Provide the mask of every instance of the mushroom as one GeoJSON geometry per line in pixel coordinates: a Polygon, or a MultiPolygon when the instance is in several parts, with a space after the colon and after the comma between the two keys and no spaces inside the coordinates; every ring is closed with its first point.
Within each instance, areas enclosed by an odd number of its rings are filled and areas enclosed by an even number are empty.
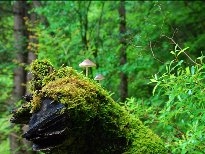
{"type": "Polygon", "coordinates": [[[94,80],[100,81],[104,79],[104,76],[101,74],[99,74],[95,76],[94,80]]]}
{"type": "Polygon", "coordinates": [[[81,63],[78,65],[81,67],[85,67],[86,69],[86,78],[88,75],[88,68],[90,67],[94,67],[97,65],[88,59],[86,59],[81,63]]]}

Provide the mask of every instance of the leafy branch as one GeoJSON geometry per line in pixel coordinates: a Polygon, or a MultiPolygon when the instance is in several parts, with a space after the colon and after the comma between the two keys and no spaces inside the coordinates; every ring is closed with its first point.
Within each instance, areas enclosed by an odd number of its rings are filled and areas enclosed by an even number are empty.
{"type": "Polygon", "coordinates": [[[175,44],[176,48],[178,47],[181,51],[180,52],[178,55],[183,52],[189,59],[190,61],[197,65],[200,65],[192,59],[185,51],[185,50],[180,47],[175,41],[173,38],[174,37],[169,37],[165,35],[161,35],[163,36],[170,40],[171,40],[171,42],[175,44]]]}

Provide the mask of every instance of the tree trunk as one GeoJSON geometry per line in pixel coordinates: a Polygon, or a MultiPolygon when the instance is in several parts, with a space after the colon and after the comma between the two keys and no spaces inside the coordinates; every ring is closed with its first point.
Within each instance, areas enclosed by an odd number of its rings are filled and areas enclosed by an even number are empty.
{"type": "Polygon", "coordinates": [[[88,49],[88,41],[87,37],[88,27],[88,14],[91,3],[91,1],[87,1],[89,2],[78,2],[78,10],[79,8],[78,12],[80,25],[81,29],[80,28],[81,32],[81,38],[84,50],[87,51],[88,49]],[[83,6],[85,8],[82,14],[81,10],[83,6]]]}
{"type": "MultiPolygon", "coordinates": [[[[12,96],[12,103],[18,102],[26,93],[26,85],[25,87],[27,80],[27,72],[26,72],[24,67],[27,63],[28,59],[28,53],[27,49],[28,41],[28,33],[26,29],[24,17],[28,16],[27,11],[28,13],[28,3],[25,1],[15,1],[13,6],[14,20],[14,47],[16,55],[16,61],[19,65],[15,68],[14,73],[14,86],[12,96]]],[[[12,132],[9,137],[10,139],[10,146],[11,154],[29,154],[34,153],[29,149],[31,149],[31,145],[24,139],[22,139],[21,135],[25,130],[26,126],[20,126],[20,132],[12,132]]]]}
{"type": "MultiPolygon", "coordinates": [[[[120,46],[121,44],[120,51],[120,66],[122,69],[123,65],[125,65],[127,61],[126,48],[126,16],[125,1],[120,1],[119,7],[118,9],[120,21],[119,25],[120,39],[120,46]]],[[[122,71],[120,73],[120,93],[121,101],[125,101],[128,95],[128,78],[126,73],[122,71]]]]}
{"type": "Polygon", "coordinates": [[[93,53],[94,57],[96,60],[96,69],[100,68],[99,67],[99,62],[97,60],[98,56],[99,46],[100,46],[102,41],[100,37],[100,32],[102,21],[102,19],[104,11],[104,3],[106,2],[102,2],[101,12],[99,18],[97,25],[96,34],[94,42],[95,42],[95,51],[93,53]]]}

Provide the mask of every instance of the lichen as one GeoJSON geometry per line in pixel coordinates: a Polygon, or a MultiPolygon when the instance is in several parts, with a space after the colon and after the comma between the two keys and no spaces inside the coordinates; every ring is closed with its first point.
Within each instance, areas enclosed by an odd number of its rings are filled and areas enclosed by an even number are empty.
{"type": "Polygon", "coordinates": [[[128,112],[124,106],[120,105],[113,100],[108,92],[102,88],[99,84],[79,73],[70,67],[65,67],[55,71],[53,67],[51,72],[50,70],[51,64],[48,62],[36,60],[32,65],[32,71],[35,75],[33,80],[31,82],[31,93],[33,94],[32,107],[32,112],[38,112],[41,101],[44,98],[49,98],[61,103],[66,107],[60,113],[68,113],[69,119],[69,124],[68,126],[69,134],[64,144],[58,150],[74,153],[108,153],[141,154],[163,154],[167,153],[164,145],[161,139],[148,128],[144,126],[139,119],[128,112]]]}

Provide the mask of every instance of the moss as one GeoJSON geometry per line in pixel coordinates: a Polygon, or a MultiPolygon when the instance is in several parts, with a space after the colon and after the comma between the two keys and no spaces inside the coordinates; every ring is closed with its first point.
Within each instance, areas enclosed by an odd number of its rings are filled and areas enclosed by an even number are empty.
{"type": "Polygon", "coordinates": [[[30,68],[32,75],[32,80],[30,82],[30,91],[34,91],[39,90],[43,87],[43,82],[42,84],[43,79],[47,76],[52,72],[54,71],[54,67],[53,66],[49,61],[45,60],[38,60],[34,61],[31,65],[30,68]]]}
{"type": "Polygon", "coordinates": [[[128,151],[126,151],[126,154],[128,153],[133,154],[133,153],[142,154],[146,153],[147,154],[156,154],[167,153],[163,143],[160,138],[149,129],[142,124],[136,117],[133,117],[132,120],[133,120],[131,124],[133,129],[133,132],[131,132],[128,134],[130,139],[133,139],[132,144],[128,151]]]}
{"type": "Polygon", "coordinates": [[[11,122],[19,124],[27,124],[29,122],[31,115],[30,110],[31,112],[32,107],[31,103],[28,103],[24,104],[16,110],[14,111],[13,112],[13,117],[11,118],[11,122]]]}
{"type": "Polygon", "coordinates": [[[77,72],[69,67],[60,68],[59,70],[55,70],[49,62],[42,61],[37,61],[32,64],[32,71],[35,76],[30,85],[34,85],[30,92],[33,94],[32,107],[32,112],[37,112],[41,102],[41,99],[46,98],[50,98],[58,102],[63,103],[65,107],[60,113],[67,113],[69,117],[69,124],[68,126],[69,134],[65,143],[58,149],[64,153],[67,151],[75,153],[105,153],[146,154],[160,154],[167,153],[163,143],[160,138],[149,129],[143,125],[140,120],[132,115],[122,106],[117,103],[110,97],[109,93],[102,88],[99,84],[77,72]],[[52,71],[49,71],[50,67],[52,67],[52,71]]]}

